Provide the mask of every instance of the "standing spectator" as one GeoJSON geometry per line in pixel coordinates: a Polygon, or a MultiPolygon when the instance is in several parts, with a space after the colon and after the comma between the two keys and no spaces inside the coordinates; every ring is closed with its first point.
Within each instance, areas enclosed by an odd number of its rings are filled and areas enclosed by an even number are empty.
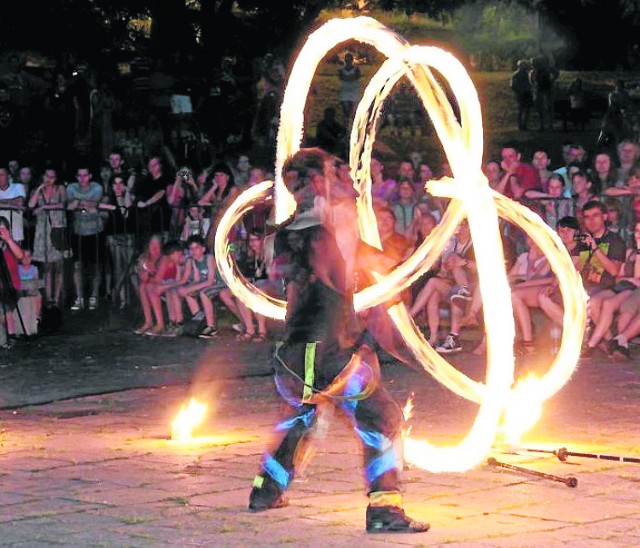
{"type": "Polygon", "coordinates": [[[332,107],[325,107],[323,118],[317,123],[316,130],[315,145],[327,151],[340,157],[345,157],[346,147],[346,128],[336,120],[336,110],[332,107]]]}
{"type": "Polygon", "coordinates": [[[361,72],[358,66],[355,64],[353,54],[348,51],[344,57],[344,66],[338,70],[338,75],[340,83],[338,96],[342,109],[346,126],[350,127],[353,121],[356,105],[360,99],[360,84],[361,72]]]}
{"type": "Polygon", "coordinates": [[[534,101],[539,117],[540,125],[539,129],[542,131],[553,129],[553,116],[554,84],[559,75],[557,69],[552,65],[547,57],[543,55],[533,59],[530,77],[534,101]]]}
{"type": "Polygon", "coordinates": [[[159,156],[151,156],[148,161],[148,172],[144,173],[140,180],[136,180],[135,190],[138,220],[138,232],[143,238],[148,237],[152,234],[162,234],[164,239],[168,239],[170,214],[168,203],[166,197],[167,189],[171,181],[170,177],[166,174],[159,156]]]}
{"type": "Polygon", "coordinates": [[[114,174],[111,181],[110,187],[106,195],[106,202],[99,206],[110,211],[104,232],[106,236],[106,244],[109,252],[110,270],[105,273],[105,277],[111,278],[113,281],[106,284],[109,292],[108,294],[114,304],[118,297],[120,310],[124,308],[130,303],[128,277],[129,269],[133,260],[136,246],[135,237],[135,222],[133,212],[134,196],[125,182],[125,177],[121,174],[114,174]]]}
{"type": "Polygon", "coordinates": [[[197,203],[200,197],[200,189],[191,168],[186,166],[179,169],[176,174],[174,182],[167,187],[167,201],[171,210],[169,228],[169,237],[172,239],[180,238],[186,217],[187,208],[192,204],[197,203]]]}
{"type": "Polygon", "coordinates": [[[67,209],[73,213],[72,245],[74,260],[74,271],[73,275],[76,294],[76,298],[71,308],[75,311],[81,310],[85,307],[84,291],[87,273],[89,273],[88,282],[91,292],[88,305],[90,310],[95,310],[98,305],[99,292],[102,279],[102,271],[104,263],[104,240],[102,236],[103,226],[103,221],[98,207],[103,197],[103,189],[99,183],[91,181],[91,173],[89,168],[80,166],[76,174],[77,182],[71,183],[67,186],[67,196],[68,204],[67,209]]]}
{"type": "Polygon", "coordinates": [[[110,88],[105,75],[98,76],[97,73],[93,72],[89,82],[93,85],[89,95],[90,109],[90,117],[89,121],[90,127],[91,149],[95,159],[100,159],[107,158],[112,150],[114,143],[114,139],[113,116],[117,106],[116,98],[110,88]]]}
{"type": "Polygon", "coordinates": [[[218,223],[224,212],[227,206],[239,193],[239,189],[234,184],[233,176],[228,166],[223,163],[219,163],[212,168],[213,180],[212,186],[198,202],[199,205],[209,209],[210,213],[211,225],[207,239],[207,248],[213,249],[213,242],[218,223]]]}
{"type": "Polygon", "coordinates": [[[10,227],[13,239],[20,245],[24,238],[23,208],[25,203],[26,195],[25,187],[20,183],[10,183],[8,169],[0,167],[0,217],[6,218],[10,227]]]}
{"type": "Polygon", "coordinates": [[[36,224],[33,251],[33,260],[42,264],[45,290],[46,306],[59,308],[63,285],[63,259],[68,250],[67,218],[66,213],[67,197],[64,185],[58,182],[56,170],[49,168],[45,170],[42,184],[32,192],[28,204],[36,218],[36,224]]]}
{"type": "Polygon", "coordinates": [[[533,101],[532,88],[529,75],[530,69],[529,61],[524,60],[517,61],[517,70],[511,75],[510,82],[510,86],[514,94],[517,106],[517,122],[519,130],[524,131],[528,130],[530,111],[533,101]]]}
{"type": "Polygon", "coordinates": [[[578,77],[573,80],[569,86],[568,93],[570,108],[570,117],[574,130],[584,131],[589,120],[589,113],[587,107],[587,101],[586,94],[583,88],[583,83],[582,79],[578,77]]]}

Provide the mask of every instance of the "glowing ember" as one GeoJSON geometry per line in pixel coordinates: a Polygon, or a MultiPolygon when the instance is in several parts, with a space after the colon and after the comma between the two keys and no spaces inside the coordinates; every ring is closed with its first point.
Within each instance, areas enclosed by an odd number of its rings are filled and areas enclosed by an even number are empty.
{"type": "Polygon", "coordinates": [[[322,58],[339,43],[354,39],[372,45],[388,58],[368,84],[356,112],[350,139],[350,170],[357,192],[358,228],[363,241],[379,248],[379,237],[371,197],[370,161],[383,102],[400,79],[406,77],[415,88],[441,141],[454,177],[425,183],[430,194],[452,198],[441,221],[410,258],[386,276],[376,276],[376,283],[354,295],[354,307],[358,312],[389,300],[408,287],[433,265],[462,220],[467,216],[472,235],[483,302],[492,304],[484,309],[487,343],[487,371],[484,383],[474,381],[453,367],[429,345],[415,325],[402,302],[391,306],[387,311],[417,360],[428,373],[456,394],[479,404],[478,412],[470,431],[456,446],[437,448],[425,441],[405,437],[404,454],[406,460],[430,471],[463,471],[481,463],[497,436],[500,422],[521,424],[522,420],[512,417],[524,408],[537,409],[569,380],[578,360],[586,314],[586,297],[581,280],[565,248],[554,231],[531,210],[491,190],[482,171],[483,133],[480,104],[474,85],[461,63],[452,55],[436,47],[411,46],[395,33],[369,17],[330,20],[309,36],[292,69],[282,103],[277,145],[275,182],[266,181],[242,193],[231,205],[221,220],[215,239],[215,256],[222,276],[236,296],[256,311],[273,318],[285,319],[286,303],[269,297],[250,284],[241,283],[228,252],[228,237],[232,227],[257,202],[273,197],[277,224],[286,221],[295,211],[296,203],[283,181],[283,163],[299,150],[303,135],[305,105],[313,76],[322,58]],[[545,376],[517,383],[512,391],[514,372],[513,344],[515,329],[498,220],[499,216],[520,227],[545,254],[557,278],[564,305],[563,334],[559,351],[545,376]],[[446,80],[459,108],[459,122],[443,88],[431,71],[432,67],[446,80]]]}
{"type": "Polygon", "coordinates": [[[172,428],[171,439],[175,441],[186,442],[192,439],[192,432],[204,419],[208,405],[198,402],[193,396],[186,405],[184,403],[171,425],[172,428]]]}

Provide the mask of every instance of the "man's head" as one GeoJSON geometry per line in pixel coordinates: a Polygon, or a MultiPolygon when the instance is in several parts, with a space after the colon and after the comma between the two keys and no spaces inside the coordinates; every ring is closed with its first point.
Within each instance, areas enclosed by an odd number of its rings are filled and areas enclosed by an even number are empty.
{"type": "Polygon", "coordinates": [[[582,218],[585,229],[594,237],[601,237],[604,233],[606,229],[607,211],[605,204],[598,200],[590,200],[582,207],[582,218]]]}
{"type": "Polygon", "coordinates": [[[79,184],[83,186],[87,186],[91,181],[91,173],[89,169],[85,167],[79,167],[76,173],[76,177],[79,184]]]}
{"type": "Polygon", "coordinates": [[[628,139],[625,139],[620,142],[617,147],[617,150],[619,161],[622,166],[629,166],[634,164],[636,160],[640,157],[640,148],[638,144],[628,139]]]}
{"type": "Polygon", "coordinates": [[[502,148],[501,151],[502,164],[507,169],[513,166],[516,166],[520,163],[521,155],[520,151],[513,145],[509,145],[502,148]]]}
{"type": "Polygon", "coordinates": [[[5,168],[0,168],[0,189],[4,189],[8,188],[9,184],[9,173],[7,169],[5,168]]]}
{"type": "Polygon", "coordinates": [[[197,235],[191,235],[187,240],[187,247],[191,256],[198,260],[201,259],[204,254],[206,249],[206,245],[204,240],[201,236],[197,235]]]}

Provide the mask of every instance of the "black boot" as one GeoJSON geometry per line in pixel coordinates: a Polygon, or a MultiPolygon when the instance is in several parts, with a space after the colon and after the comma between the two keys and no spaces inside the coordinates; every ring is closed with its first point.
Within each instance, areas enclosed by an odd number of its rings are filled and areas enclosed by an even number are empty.
{"type": "Polygon", "coordinates": [[[284,507],[288,505],[288,501],[279,486],[267,475],[265,476],[256,476],[253,488],[250,494],[248,508],[253,511],[261,511],[284,507]]]}
{"type": "Polygon", "coordinates": [[[416,521],[406,515],[403,509],[397,506],[372,506],[368,505],[366,513],[366,529],[368,533],[388,533],[392,532],[403,533],[417,533],[429,531],[430,524],[416,521]]]}

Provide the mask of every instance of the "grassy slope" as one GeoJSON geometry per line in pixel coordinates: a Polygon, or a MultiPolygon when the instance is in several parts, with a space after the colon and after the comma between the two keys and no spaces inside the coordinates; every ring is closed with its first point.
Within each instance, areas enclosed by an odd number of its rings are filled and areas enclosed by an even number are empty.
{"type": "MultiPolygon", "coordinates": [[[[512,93],[508,86],[510,72],[472,72],[471,76],[479,95],[482,107],[485,141],[485,159],[498,156],[502,145],[508,142],[516,142],[522,149],[524,159],[528,161],[536,148],[543,147],[549,151],[553,164],[559,165],[562,144],[568,141],[579,142],[589,149],[594,147],[601,120],[593,118],[587,132],[561,131],[561,123],[557,122],[554,132],[519,132],[516,128],[516,108],[512,93]]],[[[355,42],[343,45],[327,55],[319,67],[313,82],[314,94],[309,100],[307,126],[309,135],[313,135],[315,125],[321,117],[323,109],[330,104],[339,108],[337,71],[340,65],[328,63],[329,56],[336,52],[343,54],[347,47],[352,47],[359,51],[366,52],[375,61],[370,65],[362,65],[363,79],[361,85],[365,86],[384,58],[371,47],[355,42]]],[[[413,150],[419,150],[430,163],[436,174],[444,158],[440,143],[435,136],[409,136],[395,137],[385,128],[379,134],[380,149],[387,155],[389,162],[393,163],[413,150]]],[[[446,48],[463,60],[462,54],[458,53],[454,35],[448,30],[433,22],[412,23],[405,18],[393,15],[379,19],[391,28],[401,28],[400,33],[412,43],[434,45],[446,48]]],[[[582,76],[586,90],[605,97],[618,75],[611,73],[579,73],[562,71],[557,86],[560,95],[576,76],[582,76]]],[[[537,128],[537,116],[532,112],[532,126],[537,128]]],[[[349,16],[345,13],[331,16],[349,16]]]]}

